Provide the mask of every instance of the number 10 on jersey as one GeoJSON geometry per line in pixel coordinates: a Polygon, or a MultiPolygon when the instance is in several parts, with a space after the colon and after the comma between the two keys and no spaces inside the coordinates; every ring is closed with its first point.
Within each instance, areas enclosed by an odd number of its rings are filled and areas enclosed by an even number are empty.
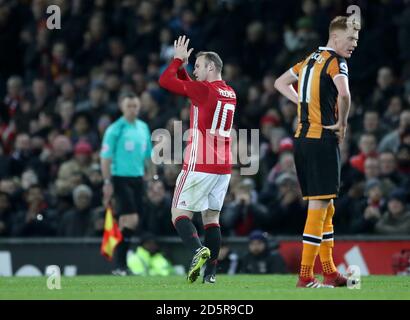
{"type": "Polygon", "coordinates": [[[219,135],[225,137],[230,137],[230,133],[233,123],[233,116],[235,107],[233,104],[227,103],[225,103],[222,107],[222,102],[218,100],[217,105],[214,114],[212,124],[210,131],[210,133],[215,135],[217,129],[219,135]],[[225,130],[226,123],[228,116],[228,112],[232,112],[232,116],[230,118],[230,123],[227,130],[225,130]],[[222,108],[222,116],[220,122],[219,121],[219,116],[222,108]],[[219,125],[218,127],[218,121],[219,125]]]}

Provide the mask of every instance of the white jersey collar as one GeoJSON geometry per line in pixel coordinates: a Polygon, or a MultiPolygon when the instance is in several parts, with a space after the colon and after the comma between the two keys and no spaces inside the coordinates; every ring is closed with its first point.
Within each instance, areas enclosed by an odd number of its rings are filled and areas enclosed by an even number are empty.
{"type": "Polygon", "coordinates": [[[320,45],[319,50],[322,50],[335,51],[334,49],[330,47],[325,47],[321,46],[320,45]]]}

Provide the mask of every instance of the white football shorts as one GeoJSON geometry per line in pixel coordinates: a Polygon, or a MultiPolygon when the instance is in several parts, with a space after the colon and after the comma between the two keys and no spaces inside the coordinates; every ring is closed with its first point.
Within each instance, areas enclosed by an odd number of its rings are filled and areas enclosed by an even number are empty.
{"type": "Polygon", "coordinates": [[[222,210],[224,199],[228,189],[231,176],[231,174],[214,174],[201,172],[187,171],[182,170],[177,178],[172,205],[172,207],[197,212],[203,211],[208,209],[218,211],[222,210]]]}

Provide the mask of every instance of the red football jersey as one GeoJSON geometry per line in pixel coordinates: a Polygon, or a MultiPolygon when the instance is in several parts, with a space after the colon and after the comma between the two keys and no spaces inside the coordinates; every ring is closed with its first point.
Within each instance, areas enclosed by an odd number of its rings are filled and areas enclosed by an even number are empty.
{"type": "Polygon", "coordinates": [[[191,99],[190,116],[190,132],[188,144],[185,152],[183,170],[220,174],[227,174],[231,173],[232,160],[231,149],[231,139],[230,135],[236,106],[236,95],[233,89],[222,80],[209,82],[207,81],[193,81],[188,75],[185,69],[178,70],[183,62],[179,59],[174,59],[160,77],[159,82],[162,87],[174,93],[189,97],[191,99]]]}

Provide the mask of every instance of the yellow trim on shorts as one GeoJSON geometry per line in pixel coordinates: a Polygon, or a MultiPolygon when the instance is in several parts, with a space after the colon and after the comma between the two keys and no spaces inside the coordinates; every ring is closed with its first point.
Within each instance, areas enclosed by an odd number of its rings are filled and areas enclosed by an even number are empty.
{"type": "Polygon", "coordinates": [[[313,196],[309,196],[303,197],[303,200],[319,200],[332,199],[337,197],[337,195],[335,194],[331,194],[329,195],[325,195],[313,196]]]}

